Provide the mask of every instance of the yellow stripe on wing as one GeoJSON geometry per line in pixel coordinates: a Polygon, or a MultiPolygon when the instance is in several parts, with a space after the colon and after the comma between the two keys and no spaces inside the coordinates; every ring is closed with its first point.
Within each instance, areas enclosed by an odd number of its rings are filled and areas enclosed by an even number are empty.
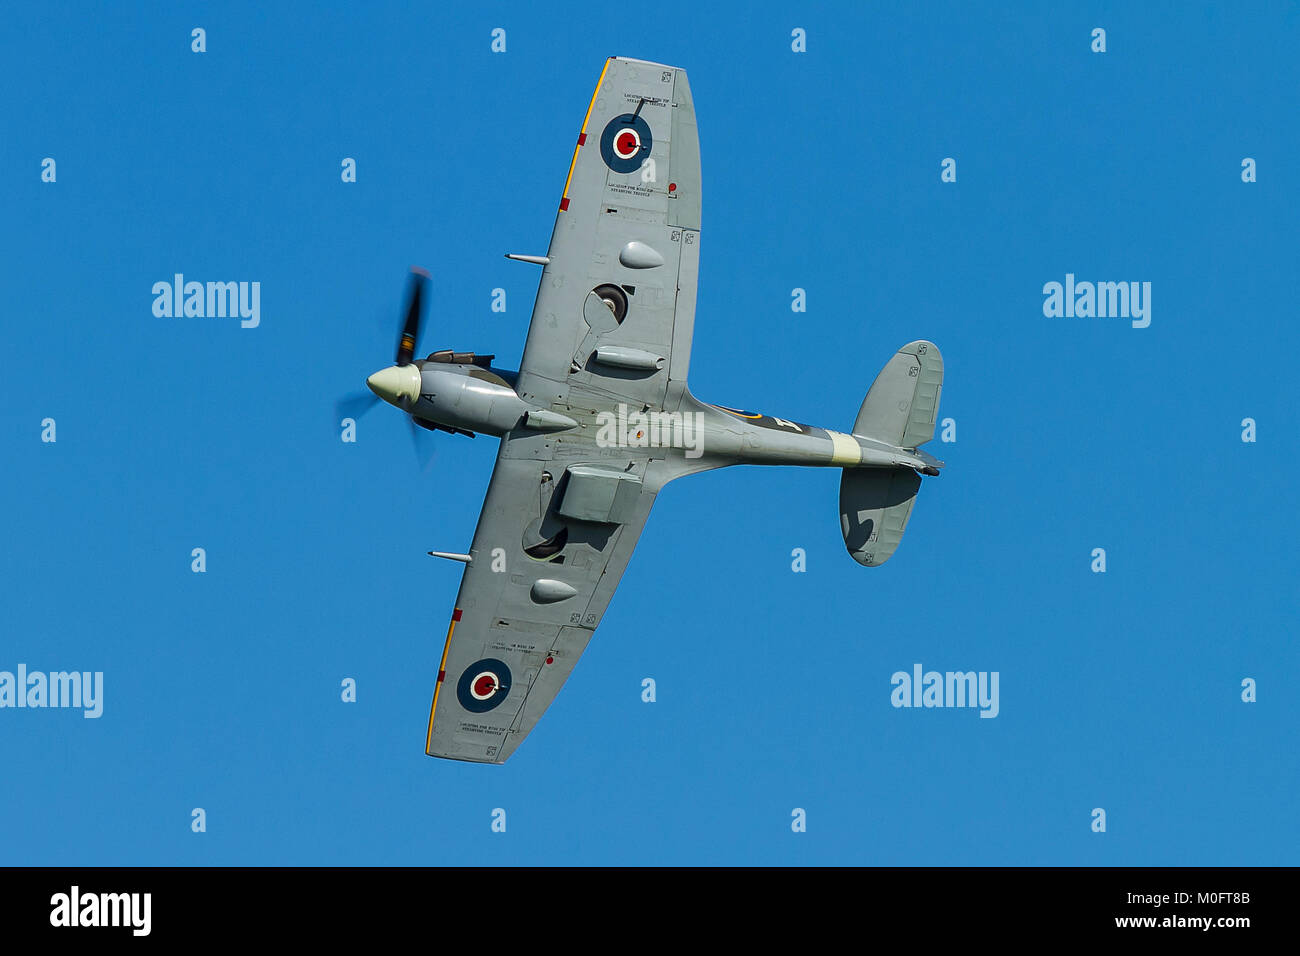
{"type": "Polygon", "coordinates": [[[426,754],[430,749],[432,731],[439,693],[445,678],[445,668],[450,645],[457,621],[460,619],[462,611],[455,607],[449,627],[445,645],[440,663],[431,710],[426,738],[426,754]]]}
{"type": "Polygon", "coordinates": [[[562,196],[562,202],[568,198],[568,193],[579,150],[581,149],[583,137],[586,133],[588,123],[610,62],[615,58],[609,57],[605,64],[592,97],[581,128],[578,143],[575,148],[562,196]]]}

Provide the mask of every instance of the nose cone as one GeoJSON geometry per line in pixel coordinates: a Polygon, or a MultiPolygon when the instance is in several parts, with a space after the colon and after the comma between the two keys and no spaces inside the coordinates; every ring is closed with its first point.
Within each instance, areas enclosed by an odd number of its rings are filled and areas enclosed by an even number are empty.
{"type": "Polygon", "coordinates": [[[367,379],[367,384],[378,397],[391,404],[401,407],[404,400],[413,403],[419,399],[421,384],[421,370],[413,364],[403,366],[392,366],[376,372],[367,379]]]}

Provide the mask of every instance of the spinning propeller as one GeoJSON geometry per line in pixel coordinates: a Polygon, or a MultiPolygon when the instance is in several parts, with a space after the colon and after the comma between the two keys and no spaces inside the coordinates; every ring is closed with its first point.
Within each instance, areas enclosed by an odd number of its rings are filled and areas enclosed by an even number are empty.
{"type": "Polygon", "coordinates": [[[366,380],[371,394],[356,392],[336,402],[336,416],[340,419],[346,417],[359,418],[376,405],[381,399],[400,408],[408,413],[408,423],[417,456],[423,467],[432,457],[432,451],[427,447],[431,439],[420,422],[408,412],[419,398],[421,385],[420,368],[412,364],[422,319],[424,291],[429,279],[428,271],[412,266],[409,281],[405,318],[398,341],[394,365],[374,373],[366,380]]]}

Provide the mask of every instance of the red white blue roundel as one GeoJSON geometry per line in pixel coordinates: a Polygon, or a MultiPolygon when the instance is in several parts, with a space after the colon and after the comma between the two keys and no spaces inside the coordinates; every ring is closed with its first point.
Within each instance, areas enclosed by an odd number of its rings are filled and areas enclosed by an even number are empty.
{"type": "Polygon", "coordinates": [[[462,673],[457,686],[457,693],[460,704],[468,711],[475,713],[483,713],[493,709],[503,702],[508,694],[511,682],[510,668],[503,662],[496,659],[483,659],[471,665],[462,673]]]}
{"type": "Polygon", "coordinates": [[[634,126],[630,126],[615,133],[612,143],[615,156],[622,160],[629,160],[635,157],[641,148],[641,141],[638,132],[634,126]]]}
{"type": "Polygon", "coordinates": [[[649,156],[653,142],[653,137],[648,123],[638,115],[627,113],[612,118],[602,132],[600,143],[601,154],[607,166],[617,173],[630,173],[639,169],[645,158],[649,156]]]}

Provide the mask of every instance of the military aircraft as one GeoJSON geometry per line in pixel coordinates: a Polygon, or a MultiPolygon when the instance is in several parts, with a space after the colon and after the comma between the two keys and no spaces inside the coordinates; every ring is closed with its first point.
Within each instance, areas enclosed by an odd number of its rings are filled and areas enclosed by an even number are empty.
{"type": "Polygon", "coordinates": [[[557,695],[602,619],[660,489],[681,476],[736,464],[824,466],[843,468],[839,500],[841,528],[848,551],[861,564],[875,568],[890,558],[903,535],[923,475],[937,475],[942,463],[917,447],[932,438],[944,371],[940,352],[930,341],[904,344],[874,380],[849,434],[699,401],[687,387],[700,248],[701,176],[695,110],[684,69],[618,57],[607,59],[579,133],[546,255],[509,257],[544,267],[518,372],[496,368],[492,356],[443,350],[414,361],[427,274],[414,272],[395,364],[368,377],[369,389],[426,428],[502,439],[469,553],[429,552],[466,563],[437,673],[426,739],[429,756],[501,764],[513,753],[557,695]]]}

